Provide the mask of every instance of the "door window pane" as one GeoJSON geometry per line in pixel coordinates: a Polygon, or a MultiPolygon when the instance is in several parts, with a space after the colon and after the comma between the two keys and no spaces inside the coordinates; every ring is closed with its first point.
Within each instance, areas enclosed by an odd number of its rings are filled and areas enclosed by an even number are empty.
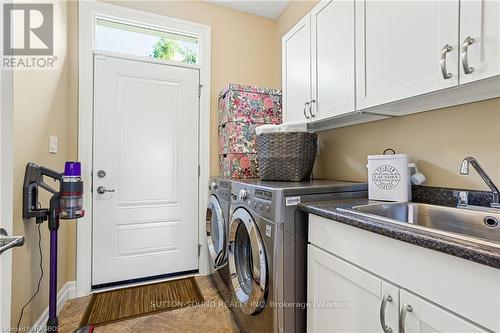
{"type": "Polygon", "coordinates": [[[95,31],[95,46],[97,50],[109,51],[137,56],[142,56],[185,63],[194,64],[198,63],[199,46],[197,37],[183,35],[160,30],[121,23],[103,19],[97,19],[95,31]]]}

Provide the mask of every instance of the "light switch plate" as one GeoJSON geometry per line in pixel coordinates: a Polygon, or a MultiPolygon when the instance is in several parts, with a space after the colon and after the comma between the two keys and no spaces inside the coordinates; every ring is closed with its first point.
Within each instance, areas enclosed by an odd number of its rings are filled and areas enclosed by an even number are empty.
{"type": "Polygon", "coordinates": [[[56,154],[58,149],[58,139],[56,136],[50,135],[49,140],[49,153],[54,154],[56,154]]]}

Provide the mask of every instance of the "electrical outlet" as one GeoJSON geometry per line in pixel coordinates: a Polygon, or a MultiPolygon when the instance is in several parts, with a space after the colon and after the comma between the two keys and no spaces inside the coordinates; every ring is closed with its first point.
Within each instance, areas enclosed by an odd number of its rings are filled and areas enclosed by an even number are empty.
{"type": "Polygon", "coordinates": [[[50,135],[49,140],[49,153],[54,154],[56,154],[58,149],[58,139],[56,136],[50,135]]]}

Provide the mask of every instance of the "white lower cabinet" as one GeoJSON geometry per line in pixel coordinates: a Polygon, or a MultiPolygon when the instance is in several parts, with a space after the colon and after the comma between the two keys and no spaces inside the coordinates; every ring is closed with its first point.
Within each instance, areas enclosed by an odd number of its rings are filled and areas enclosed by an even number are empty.
{"type": "Polygon", "coordinates": [[[308,278],[307,291],[308,299],[307,322],[307,331],[311,333],[370,333],[374,332],[397,333],[471,333],[488,332],[445,309],[366,271],[311,244],[308,247],[308,278]]]}
{"type": "Polygon", "coordinates": [[[325,332],[382,332],[381,322],[385,319],[385,323],[392,332],[396,332],[398,323],[398,288],[328,253],[313,246],[309,245],[308,254],[308,285],[307,289],[309,306],[307,313],[307,331],[316,333],[325,332]]]}
{"type": "Polygon", "coordinates": [[[400,290],[401,317],[401,327],[400,332],[413,333],[435,333],[439,332],[448,333],[472,333],[487,332],[453,314],[405,290],[400,290]]]}

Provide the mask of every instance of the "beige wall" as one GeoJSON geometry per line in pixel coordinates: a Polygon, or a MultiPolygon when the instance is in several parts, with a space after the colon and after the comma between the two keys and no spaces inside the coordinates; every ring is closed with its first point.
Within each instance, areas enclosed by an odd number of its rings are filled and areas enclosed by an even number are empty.
{"type": "MultiPolygon", "coordinates": [[[[469,176],[461,176],[458,172],[461,160],[466,156],[475,156],[493,179],[500,183],[500,99],[491,100],[375,122],[352,126],[320,133],[321,152],[315,166],[315,177],[341,180],[366,181],[367,177],[366,166],[366,154],[380,154],[386,147],[393,147],[397,152],[409,154],[412,159],[418,162],[419,169],[429,178],[425,185],[474,189],[487,189],[484,183],[473,170],[469,176]]],[[[276,21],[277,43],[281,48],[281,37],[317,3],[316,2],[292,2],[276,21]]],[[[281,67],[279,67],[277,76],[281,78],[281,67]]],[[[281,64],[281,54],[279,50],[279,61],[281,64]]]]}
{"type": "MultiPolygon", "coordinates": [[[[34,224],[21,221],[21,187],[26,161],[33,161],[59,170],[64,160],[77,158],[78,38],[77,2],[57,3],[55,10],[56,51],[60,68],[56,71],[46,71],[20,72],[15,75],[14,165],[15,169],[14,191],[15,207],[14,228],[15,234],[26,234],[26,245],[14,252],[14,276],[12,310],[12,322],[17,323],[20,308],[35,290],[38,273],[37,236],[34,224]],[[50,133],[59,136],[59,153],[55,155],[48,154],[48,137],[50,133]]],[[[217,94],[224,86],[232,82],[268,87],[279,87],[280,81],[275,72],[277,46],[274,33],[275,21],[203,2],[189,1],[128,1],[120,2],[110,1],[118,5],[210,25],[212,46],[211,63],[211,174],[218,174],[217,143],[217,94]]],[[[72,222],[63,224],[60,234],[59,265],[59,286],[75,278],[76,224],[72,222]]],[[[33,324],[47,306],[48,292],[48,238],[47,225],[42,225],[45,276],[40,294],[26,312],[22,325],[33,324]]]]}
{"type": "MultiPolygon", "coordinates": [[[[428,178],[430,185],[451,186],[470,188],[485,188],[481,180],[473,173],[468,177],[460,177],[457,171],[461,158],[467,155],[475,155],[495,179],[500,180],[500,141],[498,137],[500,130],[500,99],[344,128],[321,133],[322,150],[315,169],[316,176],[333,179],[366,180],[366,155],[379,152],[389,145],[419,161],[419,165],[428,178]]],[[[21,220],[21,186],[26,162],[33,161],[59,170],[65,160],[77,158],[77,87],[78,73],[77,6],[75,2],[59,3],[55,6],[56,32],[55,44],[59,67],[56,71],[15,72],[14,121],[14,215],[14,234],[26,234],[26,245],[14,251],[12,319],[16,324],[20,308],[34,292],[38,275],[37,232],[34,223],[21,220]],[[48,154],[48,134],[59,136],[59,153],[55,155],[48,154]]],[[[274,21],[203,2],[187,1],[163,2],[155,1],[125,2],[113,3],[132,8],[206,24],[212,26],[211,83],[211,175],[218,174],[217,149],[217,94],[227,83],[234,82],[269,87],[281,87],[281,37],[316,4],[312,1],[293,1],[280,17],[274,21]]],[[[60,234],[59,285],[75,279],[76,228],[74,222],[63,223],[60,234]]],[[[42,225],[45,276],[41,293],[27,310],[24,324],[33,323],[47,306],[48,238],[47,225],[42,225]]]]}
{"type": "MultiPolygon", "coordinates": [[[[13,251],[12,308],[12,323],[16,325],[22,307],[34,292],[40,275],[37,228],[33,220],[26,221],[22,220],[22,185],[26,163],[30,161],[58,170],[62,169],[64,161],[75,157],[75,141],[76,133],[70,132],[69,119],[76,114],[76,110],[67,97],[71,95],[70,74],[67,47],[69,22],[75,22],[67,17],[69,8],[75,5],[57,1],[54,5],[54,53],[58,58],[55,70],[35,71],[15,71],[14,77],[14,234],[26,235],[26,242],[24,246],[13,251]],[[56,135],[59,139],[59,151],[56,155],[48,153],[49,134],[56,135]]],[[[59,266],[58,279],[60,288],[66,281],[74,279],[74,221],[62,222],[59,234],[59,266]]],[[[45,222],[41,227],[44,276],[40,293],[26,310],[21,326],[30,325],[36,321],[48,305],[49,236],[47,225],[45,222]]],[[[49,196],[43,193],[41,202],[43,206],[47,206],[49,196]]]]}
{"type": "Polygon", "coordinates": [[[471,171],[469,176],[460,176],[459,171],[460,162],[468,155],[476,157],[483,167],[494,180],[500,183],[500,98],[491,100],[385,120],[328,131],[320,134],[322,149],[316,164],[315,174],[320,177],[346,180],[367,181],[366,154],[380,154],[385,148],[390,147],[401,153],[408,153],[413,160],[418,162],[419,169],[426,175],[428,180],[425,185],[474,189],[488,189],[475,171],[471,171]]]}
{"type": "MultiPolygon", "coordinates": [[[[70,160],[78,160],[78,50],[78,4],[75,0],[68,4],[68,32],[67,45],[68,47],[66,60],[68,71],[68,89],[67,96],[68,106],[67,110],[68,114],[68,125],[66,130],[67,134],[68,145],[67,158],[70,160]]],[[[76,279],[76,223],[68,223],[67,242],[68,246],[66,255],[67,259],[66,272],[67,281],[72,281],[76,279]]],[[[90,185],[86,185],[86,189],[90,189],[90,185]]]]}
{"type": "Polygon", "coordinates": [[[214,175],[218,174],[217,139],[217,99],[219,91],[229,83],[238,83],[268,87],[279,87],[281,79],[276,76],[276,54],[281,46],[277,45],[274,33],[275,21],[204,2],[196,1],[107,1],[114,4],[204,24],[211,26],[211,149],[211,168],[210,173],[214,175]]]}
{"type": "MultiPolygon", "coordinates": [[[[37,228],[33,219],[25,222],[22,218],[22,185],[26,162],[31,161],[58,170],[62,168],[66,160],[75,158],[76,129],[73,124],[68,126],[70,118],[76,115],[75,104],[71,105],[68,97],[72,95],[72,90],[76,91],[70,80],[70,72],[75,70],[68,58],[67,46],[68,34],[68,22],[74,23],[75,19],[68,16],[68,10],[75,11],[75,3],[58,2],[54,3],[54,51],[58,58],[56,70],[18,71],[14,73],[14,209],[13,233],[26,236],[25,246],[13,250],[12,309],[12,326],[17,323],[21,308],[35,291],[40,272],[39,263],[37,228]],[[58,136],[59,142],[58,154],[48,154],[49,134],[58,136]]],[[[58,284],[60,288],[66,281],[74,279],[75,250],[74,221],[61,223],[59,235],[58,284]]],[[[21,326],[32,325],[39,317],[48,305],[49,236],[46,222],[41,227],[44,276],[40,293],[26,310],[21,326]]],[[[43,206],[47,206],[49,196],[44,193],[41,202],[43,206]]]]}

